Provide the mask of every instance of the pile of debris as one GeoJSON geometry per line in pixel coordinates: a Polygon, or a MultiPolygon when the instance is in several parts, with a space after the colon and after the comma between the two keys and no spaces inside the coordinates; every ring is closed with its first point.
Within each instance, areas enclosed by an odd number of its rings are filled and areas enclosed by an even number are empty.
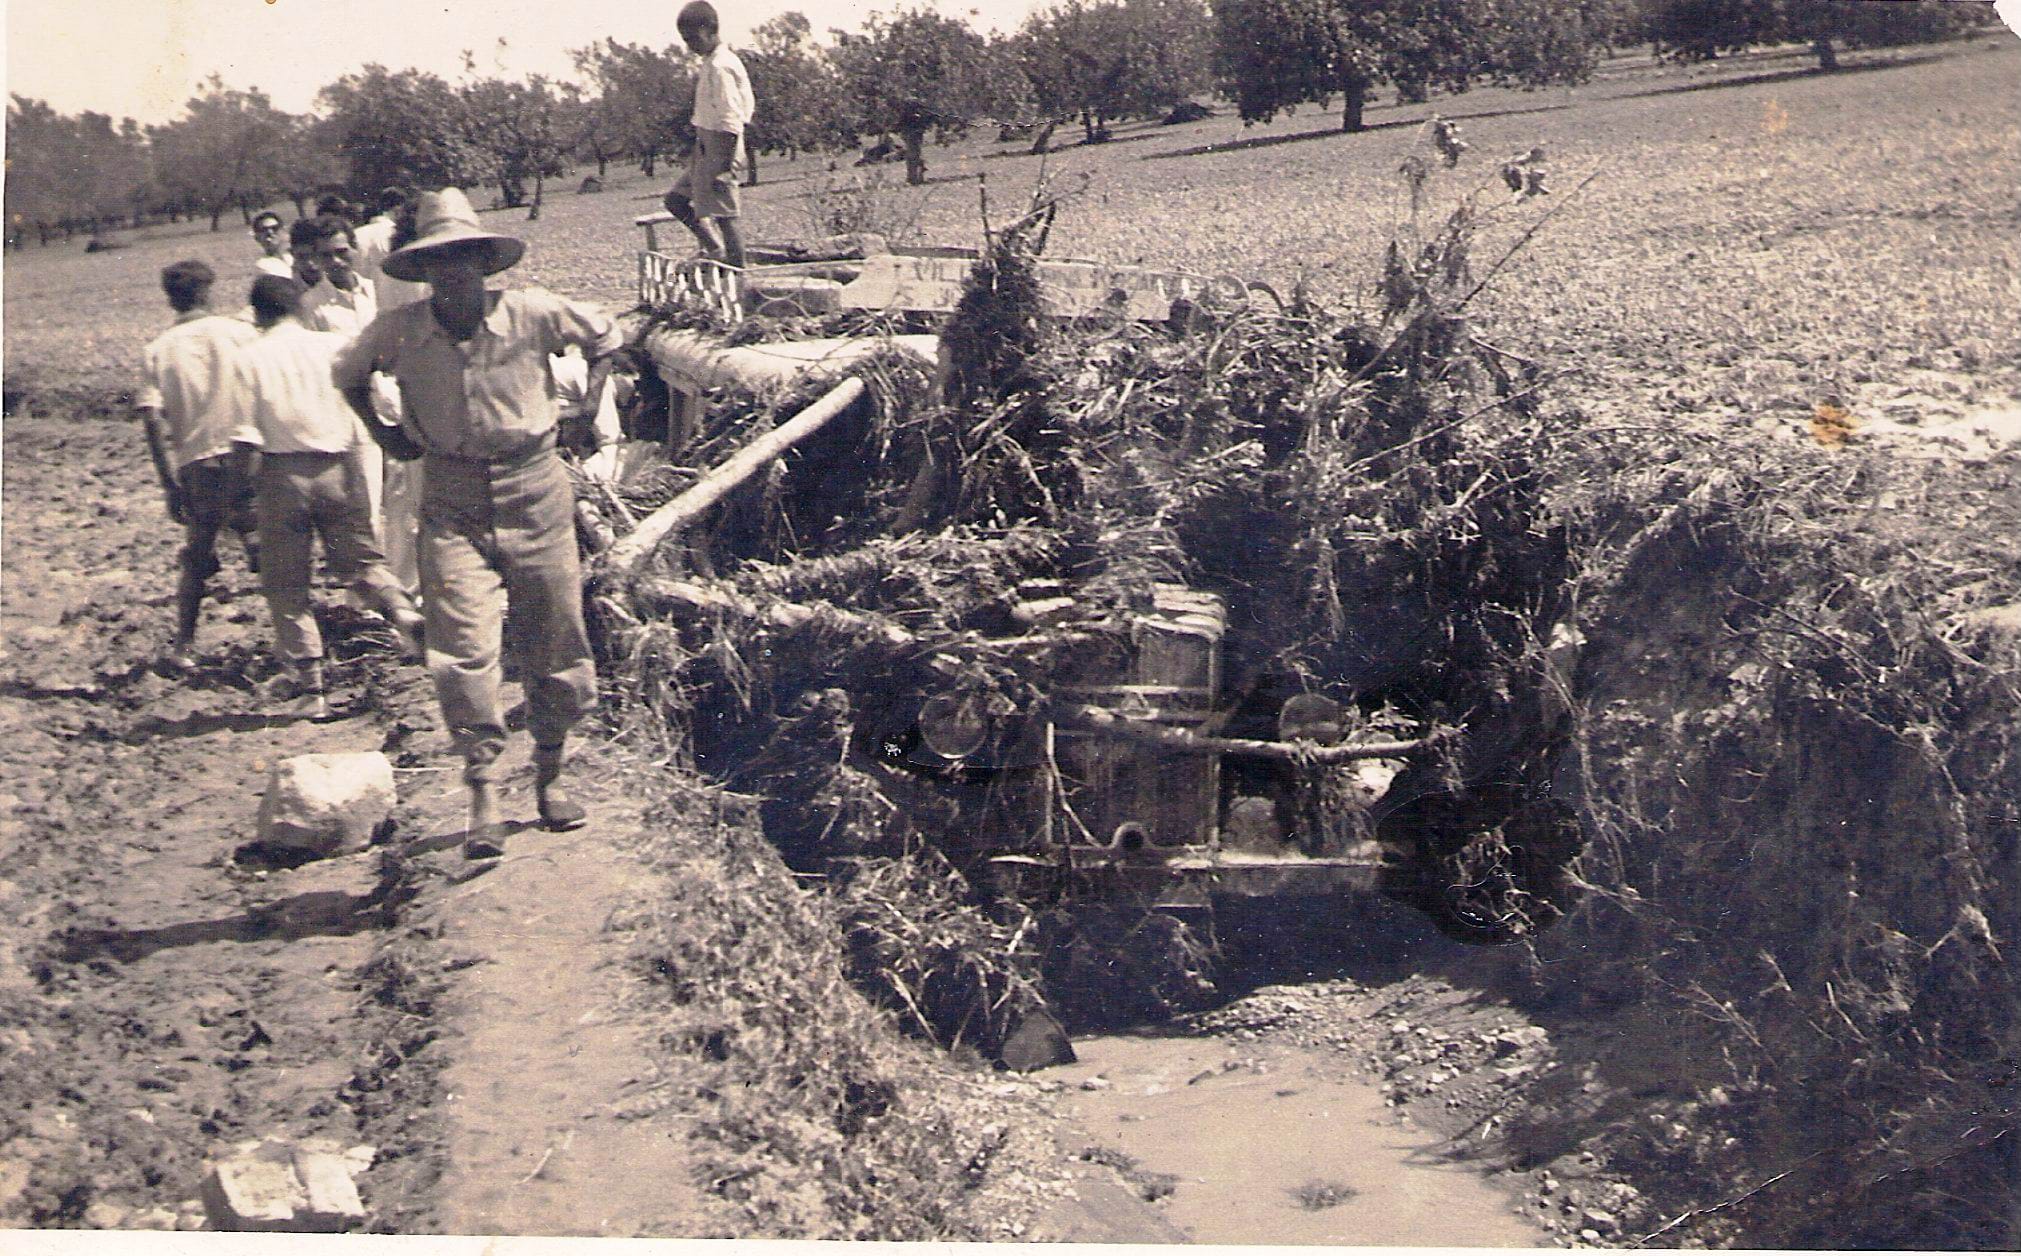
{"type": "Polygon", "coordinates": [[[1040,317],[1032,276],[1046,208],[989,239],[933,365],[896,350],[859,359],[842,382],[718,397],[680,462],[601,495],[591,604],[626,715],[723,788],[759,797],[766,834],[792,865],[838,887],[864,982],[933,1036],[996,1050],[1043,974],[1127,974],[1095,1000],[1181,1003],[1200,988],[1201,948],[1171,912],[1076,929],[1069,908],[1087,884],[1034,813],[1080,824],[1050,731],[1094,724],[1118,735],[1151,736],[1129,713],[1077,700],[1130,674],[1149,624],[1186,603],[1226,629],[1204,709],[1156,734],[1174,747],[1296,745],[1294,752],[1227,760],[1218,801],[1264,798],[1314,854],[1379,844],[1382,886],[1467,941],[1526,940],[1549,954],[1544,983],[1655,1001],[1704,1019],[1726,1053],[1721,1120],[1758,1146],[1803,1097],[1801,1173],[1702,1224],[1698,1239],[1821,1242],[1971,1246],[2012,1234],[2011,1190],[1964,1209],[1946,1184],[1960,1172],[2014,1182],[2014,990],[2003,952],[2016,938],[2014,638],[1996,605],[2021,599],[1994,538],[2012,534],[2011,467],[1909,467],[1837,441],[1804,450],[1735,433],[1593,425],[1544,401],[1552,377],[1469,322],[1481,197],[1436,220],[1422,214],[1437,152],[1406,162],[1412,215],[1391,246],[1368,318],[1295,297],[1277,311],[1175,305],[1168,321],[1040,317]],[[1961,532],[1922,525],[1943,502],[1984,525],[1961,532]],[[1374,779],[1352,771],[1361,746],[1383,747],[1374,779]],[[1105,936],[1134,966],[1089,956],[1105,936]],[[725,480],[731,451],[766,450],[725,480]],[[1326,735],[1289,734],[1295,709],[1326,735]],[[1150,935],[1171,962],[1141,963],[1150,935]]]}
{"type": "MultiPolygon", "coordinates": [[[[1039,801],[1074,795],[1044,729],[1073,728],[1162,745],[1176,754],[1234,747],[1224,793],[1270,799],[1311,854],[1335,854],[1382,839],[1385,887],[1468,940],[1506,941],[1550,924],[1569,904],[1577,828],[1544,788],[1564,747],[1564,707],[1549,648],[1567,606],[1568,547],[1540,507],[1553,436],[1536,368],[1478,336],[1466,317],[1478,284],[1468,255],[1483,214],[1471,198],[1442,221],[1412,220],[1392,248],[1373,321],[1299,299],[1272,311],[1175,302],[1168,320],[1044,318],[1035,266],[1056,202],[991,235],[940,335],[937,365],[895,350],[861,357],[841,379],[715,396],[675,467],[589,491],[597,634],[631,717],[662,732],[683,760],[729,789],[762,797],[765,831],[792,865],[861,895],[946,887],[992,921],[964,1011],[905,1009],[940,1034],[996,1049],[1034,988],[1041,950],[1064,935],[1144,939],[1138,926],[1027,928],[1027,912],[1069,902],[1082,887],[1033,814],[1075,810],[1039,801]],[[1221,655],[1193,718],[1177,729],[1090,702],[1141,653],[1147,615],[1213,623],[1221,655]],[[864,871],[929,848],[948,860],[955,879],[864,871]],[[1375,789],[1356,763],[1388,761],[1375,789]]],[[[1199,992],[1200,941],[1160,926],[1182,971],[1140,984],[1199,992]]],[[[888,973],[882,985],[902,1006],[920,987],[888,973]]],[[[879,913],[859,901],[859,930],[879,913]]]]}

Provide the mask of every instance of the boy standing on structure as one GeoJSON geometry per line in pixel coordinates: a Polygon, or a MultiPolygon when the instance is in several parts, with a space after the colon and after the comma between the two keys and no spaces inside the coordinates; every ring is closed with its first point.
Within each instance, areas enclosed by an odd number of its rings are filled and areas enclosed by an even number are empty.
{"type": "Polygon", "coordinates": [[[664,199],[665,208],[697,236],[705,255],[741,269],[747,260],[738,222],[741,210],[736,176],[745,128],[753,116],[755,104],[748,74],[740,58],[721,43],[717,10],[706,0],[692,0],[679,13],[676,24],[686,45],[701,59],[696,81],[692,122],[696,134],[686,169],[664,199]]]}
{"type": "Polygon", "coordinates": [[[189,259],[164,268],[160,282],[177,319],[175,326],[153,340],[144,351],[145,382],[135,400],[172,519],[186,529],[185,543],[180,554],[174,637],[163,662],[177,671],[191,667],[194,639],[206,583],[220,569],[215,549],[218,532],[227,525],[241,536],[251,568],[258,570],[259,558],[254,532],[253,493],[244,456],[232,444],[233,408],[228,395],[233,357],[258,334],[245,322],[213,313],[209,305],[215,274],[204,262],[189,259]]]}
{"type": "Polygon", "coordinates": [[[323,644],[311,605],[312,545],[320,534],[336,571],[393,626],[408,654],[418,655],[421,618],[388,570],[372,530],[361,473],[350,452],[359,433],[359,420],[333,383],[332,358],[347,341],[339,334],[312,330],[300,321],[301,287],[294,279],[262,275],[252,286],[251,303],[261,334],[239,352],[234,368],[235,440],[261,454],[256,478],[259,522],[266,541],[261,578],[272,616],[277,649],[293,670],[291,691],[278,694],[290,714],[319,718],[327,714],[323,670],[323,644]]]}

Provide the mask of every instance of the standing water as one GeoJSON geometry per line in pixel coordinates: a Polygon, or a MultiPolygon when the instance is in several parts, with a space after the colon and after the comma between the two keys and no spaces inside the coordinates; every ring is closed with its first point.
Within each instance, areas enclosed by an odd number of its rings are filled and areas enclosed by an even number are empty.
{"type": "Polygon", "coordinates": [[[1145,1182],[1171,1186],[1159,1209],[1195,1243],[1538,1247],[1546,1236],[1514,1213],[1511,1200],[1471,1169],[1444,1161],[1428,1137],[1400,1127],[1372,1085],[1344,1073],[1340,1057],[1286,1046],[1231,1042],[1226,1039],[1111,1036],[1075,1040],[1079,1062],[1050,1074],[1066,1084],[1062,1107],[1099,1147],[1123,1152],[1145,1182]]]}

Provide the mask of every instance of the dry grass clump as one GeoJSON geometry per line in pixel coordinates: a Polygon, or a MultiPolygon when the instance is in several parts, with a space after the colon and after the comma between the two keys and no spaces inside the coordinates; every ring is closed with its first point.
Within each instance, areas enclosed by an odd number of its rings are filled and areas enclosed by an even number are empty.
{"type": "Polygon", "coordinates": [[[665,813],[670,835],[651,858],[665,875],[667,898],[652,906],[638,957],[650,980],[667,998],[660,1041],[682,1106],[697,1111],[700,1185],[743,1210],[738,1237],[839,1239],[940,1240],[984,1237],[969,1207],[1003,1135],[1008,1110],[970,1074],[927,1046],[900,1038],[889,1014],[872,1006],[849,980],[843,921],[828,896],[803,891],[756,828],[727,812],[734,799],[693,790],[665,813]]]}

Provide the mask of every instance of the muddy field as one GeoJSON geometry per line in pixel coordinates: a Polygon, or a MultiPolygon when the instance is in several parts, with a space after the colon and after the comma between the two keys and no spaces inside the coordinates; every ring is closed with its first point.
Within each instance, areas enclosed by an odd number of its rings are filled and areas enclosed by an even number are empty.
{"type": "MultiPolygon", "coordinates": [[[[1486,294],[1482,325],[1506,346],[1546,359],[1560,443],[1545,506],[1577,541],[1577,751],[1546,784],[1582,806],[1589,835],[1579,912],[1531,949],[1460,948],[1403,907],[1370,897],[1226,913],[1219,989],[1205,1012],[1083,1025],[1080,1063],[1019,1076],[922,1041],[903,1007],[852,979],[836,906],[786,869],[743,801],[671,770],[664,742],[623,724],[587,753],[597,824],[570,836],[518,827],[504,865],[473,880],[453,847],[461,802],[426,683],[368,623],[325,597],[339,719],[319,726],[270,718],[257,687],[272,674],[264,604],[232,551],[190,676],[162,676],[175,543],[134,425],[93,415],[119,393],[147,322],[130,296],[171,252],[229,249],[209,237],[148,239],[111,262],[41,253],[10,269],[0,720],[0,1225],[196,1229],[204,1158],[269,1134],[373,1149],[359,1178],[371,1230],[852,1238],[1603,1245],[2003,1246],[2010,1196],[1953,1182],[2012,1179],[2014,897],[2016,582],[2017,290],[2011,41],[1982,41],[1951,59],[1879,58],[1854,77],[1801,77],[1765,57],[1700,71],[1639,70],[1566,95],[1479,94],[1478,141],[1549,141],[1566,176],[1625,162],[1639,177],[1597,181],[1486,294]],[[248,849],[267,764],[300,752],[373,749],[393,757],[402,803],[367,854],[287,869],[248,849]],[[1883,80],[1920,91],[1931,133],[1876,126],[1883,80]],[[80,309],[120,309],[76,344],[80,309]],[[1218,1124],[1261,1135],[1254,1146],[1197,1134],[1218,1124]]],[[[1220,119],[1100,155],[1113,176],[1066,229],[1073,250],[1256,273],[1359,293],[1394,207],[1370,197],[1323,222],[1304,212],[1319,185],[1388,178],[1413,129],[1348,140],[1300,119],[1251,135],[1220,119]],[[1267,247],[1221,202],[1269,167],[1267,247]]],[[[582,296],[623,297],[636,195],[558,202],[536,237],[537,279],[582,296]]],[[[530,815],[530,774],[516,758],[507,814],[530,815]]],[[[812,174],[760,193],[783,215],[812,174]]]]}
{"type": "MultiPolygon", "coordinates": [[[[706,1165],[726,1151],[693,1075],[722,1063],[681,1040],[641,951],[642,911],[668,898],[667,869],[709,859],[708,841],[647,818],[661,775],[615,746],[593,752],[595,826],[572,836],[521,828],[504,867],[470,882],[452,841],[461,801],[425,683],[376,633],[326,596],[338,720],[320,725],[267,718],[254,686],[267,675],[264,613],[238,555],[228,552],[220,602],[207,610],[195,674],[169,680],[150,666],[167,626],[174,541],[153,500],[137,430],[118,421],[18,419],[7,424],[7,572],[45,572],[34,597],[8,597],[6,714],[5,1067],[0,1070],[0,1219],[34,1227],[201,1229],[204,1158],[248,1138],[323,1138],[376,1149],[360,1184],[374,1231],[658,1235],[920,1233],[894,1210],[852,1220],[794,1196],[824,1185],[808,1164],[732,1201],[706,1165]],[[250,843],[266,764],[290,754],[376,748],[395,755],[402,797],[395,830],[371,854],[293,869],[262,866],[250,843]]],[[[1288,971],[1281,938],[1249,948],[1261,964],[1230,987],[1300,979],[1235,1002],[1210,1021],[1151,1028],[1158,1037],[1092,1039],[1082,1066],[1022,1077],[949,1061],[865,1007],[851,1023],[878,1052],[931,1079],[946,1133],[991,1150],[937,1233],[1108,1241],[1467,1241],[1439,1227],[1451,1207],[1497,1243],[1540,1243],[1574,1217],[1513,1211],[1527,1178],[1488,1183],[1467,1159],[1437,1173],[1407,1166],[1446,1160],[1442,1138],[1481,1114],[1516,1051],[1496,1044],[1524,1022],[1492,996],[1452,994],[1496,980],[1477,958],[1391,910],[1356,933],[1456,966],[1457,987],[1341,945],[1342,930],[1314,929],[1288,971]],[[1336,1098],[1286,1128],[1312,1154],[1236,1171],[1129,1150],[1143,1113],[1208,1128],[1251,1117],[1249,1079],[1266,1051],[1336,1098]],[[1412,1238],[1302,1188],[1338,1173],[1371,1202],[1393,1175],[1416,1175],[1426,1226],[1412,1238]],[[1370,1072],[1393,1027],[1370,1003],[1429,1008],[1411,1044],[1452,1063],[1447,1077],[1370,1072]],[[1143,1093],[1132,1057],[1171,1072],[1168,1055],[1213,1074],[1170,1102],[1143,1093]],[[1090,1108],[1112,1084],[1144,1113],[1090,1108]],[[1453,1099],[1464,1076],[1480,1094],[1453,1099]],[[1336,977],[1310,986],[1314,964],[1336,977]]],[[[1521,1060],[1543,1068],[1545,1032],[1529,1030],[1521,1060]]],[[[508,806],[531,808],[523,769],[508,806]]],[[[676,914],[659,927],[707,929],[676,914]]]]}

